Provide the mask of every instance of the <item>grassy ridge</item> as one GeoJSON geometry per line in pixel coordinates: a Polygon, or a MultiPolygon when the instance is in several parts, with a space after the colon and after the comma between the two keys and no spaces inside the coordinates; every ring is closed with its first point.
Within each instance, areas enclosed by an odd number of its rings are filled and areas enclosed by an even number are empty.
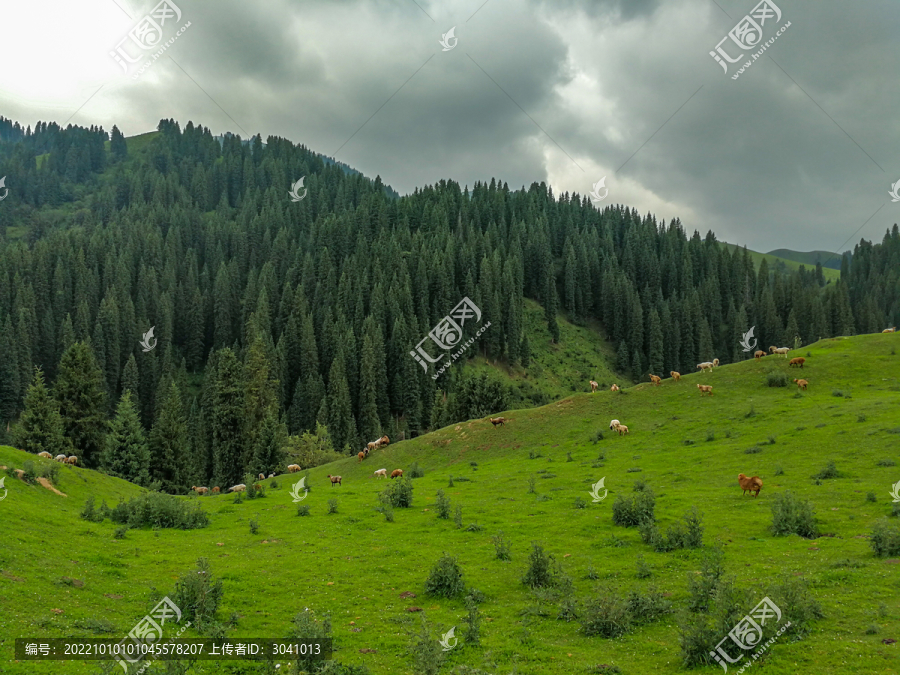
{"type": "MultiPolygon", "coordinates": [[[[433,599],[424,595],[426,573],[444,551],[457,556],[467,583],[483,591],[482,648],[458,647],[447,653],[448,666],[465,663],[494,673],[563,674],[586,672],[589,664],[614,663],[626,674],[679,672],[681,668],[675,615],[614,640],[584,637],[572,622],[532,616],[536,602],[520,582],[531,541],[539,541],[560,560],[582,598],[655,585],[680,608],[686,603],[686,578],[698,569],[702,551],[652,552],[636,531],[612,525],[611,504],[640,478],[657,493],[656,511],[662,530],[694,505],[703,513],[706,549],[716,541],[724,546],[726,568],[755,605],[766,582],[798,577],[807,581],[826,614],[800,643],[783,638],[769,652],[766,673],[897,673],[900,669],[895,645],[882,645],[882,638],[900,638],[900,569],[895,561],[875,558],[867,540],[875,520],[891,512],[889,490],[900,478],[900,467],[878,467],[879,460],[898,459],[900,376],[897,335],[828,339],[802,349],[809,392],[765,386],[769,370],[789,371],[786,358],[772,357],[717,368],[713,373],[685,375],[681,383],[641,384],[619,393],[577,394],[538,409],[505,412],[505,428],[474,420],[384,448],[361,464],[352,458],[310,470],[309,517],[300,519],[288,493],[293,477],[284,476],[266,498],[233,505],[231,496],[198,498],[212,516],[209,528],[191,531],[130,530],[125,540],[113,540],[114,525],[83,522],[77,515],[89,494],[110,503],[141,491],[127,483],[79,468],[62,467],[59,487],[67,498],[7,477],[8,496],[0,504],[4,536],[0,560],[0,671],[12,673],[95,673],[86,662],[12,663],[14,637],[124,635],[147,610],[153,587],[164,593],[202,555],[226,584],[220,616],[240,615],[234,637],[282,637],[295,613],[307,607],[332,612],[337,660],[366,664],[374,675],[412,673],[405,634],[419,628],[419,616],[405,609],[420,606],[436,630],[462,629],[463,602],[433,599]],[[815,540],[770,535],[772,497],[788,489],[814,504],[823,536],[815,540]],[[375,511],[377,493],[388,481],[372,478],[374,469],[408,468],[414,460],[426,471],[414,484],[413,508],[396,510],[393,524],[375,511]],[[464,529],[434,516],[434,494],[440,488],[463,509],[464,529]],[[590,502],[589,486],[605,476],[608,498],[585,509],[572,508],[577,496],[590,502]],[[503,529],[512,544],[512,561],[495,561],[490,536],[503,529]],[[758,499],[741,496],[737,473],[761,476],[765,484],[758,499]],[[815,484],[811,477],[831,459],[845,476],[815,484]],[[629,437],[612,436],[606,427],[613,416],[631,428],[629,437]],[[648,581],[635,578],[637,556],[642,554],[654,574],[648,581]],[[713,384],[715,396],[699,398],[696,383],[713,384]],[[327,473],[343,475],[343,487],[328,487],[327,473]],[[327,499],[338,499],[338,514],[327,515],[327,499]],[[258,516],[260,530],[252,536],[247,521],[258,516]],[[600,574],[596,581],[584,578],[590,566],[600,574]],[[70,587],[61,577],[75,578],[84,585],[70,587]],[[528,494],[528,478],[534,476],[536,494],[528,494]],[[881,626],[875,634],[865,634],[873,622],[881,626]],[[465,531],[474,522],[482,531],[465,531]]],[[[0,447],[0,463],[20,467],[31,455],[0,447]]],[[[217,662],[199,662],[192,673],[222,673],[217,662]]],[[[696,672],[721,672],[715,665],[696,672]]]]}
{"type": "MultiPolygon", "coordinates": [[[[766,254],[750,250],[748,250],[751,259],[757,271],[759,266],[764,258],[767,262],[770,272],[775,269],[794,271],[798,270],[803,263],[807,270],[815,273],[815,260],[811,263],[806,263],[790,258],[784,258],[773,255],[774,251],[766,254]]],[[[833,282],[840,279],[840,272],[839,268],[823,267],[823,276],[827,282],[833,282]]],[[[733,244],[722,243],[730,250],[737,248],[744,248],[733,244]]],[[[836,259],[840,264],[840,257],[836,259]]]]}

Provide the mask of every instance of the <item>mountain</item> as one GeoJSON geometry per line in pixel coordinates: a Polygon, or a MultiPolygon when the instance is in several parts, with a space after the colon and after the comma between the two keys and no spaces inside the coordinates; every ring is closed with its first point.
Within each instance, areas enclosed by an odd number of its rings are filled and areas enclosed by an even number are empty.
{"type": "MultiPolygon", "coordinates": [[[[834,252],[822,251],[799,252],[788,249],[776,249],[767,253],[770,255],[804,264],[810,267],[814,267],[818,263],[828,268],[840,270],[841,264],[841,255],[836,255],[834,252]]],[[[852,251],[848,251],[843,254],[852,258],[852,251]]]]}
{"type": "MultiPolygon", "coordinates": [[[[583,391],[540,408],[501,411],[508,423],[495,428],[482,418],[450,425],[415,439],[390,443],[361,463],[349,457],[307,471],[311,491],[297,504],[289,492],[302,473],[264,481],[265,497],[236,502],[233,495],[174,497],[180,507],[152,513],[161,521],[188,507],[207,513],[209,526],[186,530],[112,521],[92,522],[80,517],[89,498],[100,511],[104,501],[121,521],[125,501],[151,492],[93,470],[56,464],[8,447],[0,447],[0,464],[9,468],[1,511],[4,521],[2,666],[5,673],[39,675],[61,672],[59,662],[13,662],[13,638],[123,637],[160,597],[202,597],[174,592],[179,579],[200,595],[196,559],[206,558],[210,581],[223,580],[221,602],[205,629],[235,638],[290,636],[294,618],[331,617],[337,673],[381,675],[432,672],[414,662],[407,648],[426,620],[429,638],[419,650],[444,656],[446,673],[615,673],[682,673],[685,657],[693,664],[718,645],[747,665],[751,654],[732,645],[727,632],[766,596],[782,613],[767,624],[765,641],[789,621],[793,624],[766,652],[766,670],[788,674],[804,661],[823,675],[896,672],[894,655],[881,640],[900,633],[900,589],[896,582],[897,547],[877,555],[873,545],[900,540],[896,506],[889,495],[896,476],[900,366],[896,334],[825,339],[793,353],[807,358],[801,372],[776,355],[717,368],[712,372],[594,394],[583,391]],[[444,598],[427,594],[426,578],[444,553],[456,559],[467,588],[479,590],[480,645],[467,644],[465,595],[444,598]],[[612,515],[646,489],[653,492],[658,535],[614,524],[612,515]],[[796,519],[808,508],[820,537],[775,536],[772,515],[790,494],[796,519]],[[558,585],[532,590],[523,583],[535,543],[552,557],[558,585]],[[390,523],[380,511],[379,491],[411,485],[411,507],[392,509],[390,523]],[[702,530],[702,547],[668,550],[689,527],[684,518],[695,508],[702,530]],[[31,462],[35,473],[59,471],[52,483],[65,497],[12,477],[31,462]],[[764,484],[758,497],[742,496],[736,475],[760,476],[764,484]],[[443,654],[437,640],[454,626],[458,644],[443,654]],[[378,480],[372,472],[404,468],[406,478],[378,480]],[[629,426],[627,437],[608,431],[612,416],[629,426]],[[848,630],[856,636],[852,664],[846,658],[848,630]],[[449,502],[449,519],[440,518],[439,490],[449,502]],[[697,382],[714,385],[714,396],[699,396],[697,382]],[[800,392],[787,378],[802,376],[810,383],[800,392]],[[590,490],[603,477],[605,486],[594,503],[590,490]],[[502,541],[509,547],[508,560],[496,558],[502,541]],[[343,476],[341,486],[331,488],[327,474],[343,476]]],[[[96,662],[65,661],[67,675],[96,673],[96,662]]],[[[221,662],[199,661],[191,672],[220,672],[221,662]]],[[[252,672],[246,662],[230,662],[237,672],[252,672]]],[[[194,625],[182,637],[202,637],[194,625]]],[[[165,625],[166,640],[178,628],[165,625]]]]}
{"type": "MultiPolygon", "coordinates": [[[[770,269],[777,271],[781,274],[787,274],[798,271],[802,265],[809,271],[815,271],[816,261],[798,260],[793,258],[777,255],[776,252],[762,253],[750,250],[749,254],[755,265],[759,265],[762,260],[766,260],[770,269]]],[[[823,266],[823,278],[829,283],[836,281],[840,278],[840,256],[836,260],[837,267],[823,266]]],[[[730,244],[723,244],[734,249],[743,249],[736,245],[730,244]]],[[[787,251],[787,249],[778,249],[778,251],[787,251]]],[[[798,254],[802,256],[807,254],[798,254]]],[[[826,256],[823,260],[827,260],[826,256]]]]}

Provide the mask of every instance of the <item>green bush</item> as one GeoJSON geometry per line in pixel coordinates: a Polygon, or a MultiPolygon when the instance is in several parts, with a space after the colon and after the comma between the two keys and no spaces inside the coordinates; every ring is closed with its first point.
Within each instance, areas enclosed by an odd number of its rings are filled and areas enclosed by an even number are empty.
{"type": "Polygon", "coordinates": [[[58,484],[58,477],[60,468],[60,464],[57,462],[51,462],[44,465],[41,470],[41,476],[48,479],[52,484],[58,484]]]}
{"type": "MultiPolygon", "coordinates": [[[[320,619],[312,608],[297,613],[294,618],[290,633],[291,638],[302,640],[328,640],[332,638],[332,627],[330,617],[327,613],[320,619]]],[[[322,666],[323,662],[312,655],[308,653],[298,655],[295,661],[296,667],[296,672],[323,674],[322,666]]]]}
{"type": "Polygon", "coordinates": [[[463,642],[472,645],[480,645],[480,622],[481,620],[475,596],[470,594],[465,597],[465,604],[467,612],[465,619],[465,629],[463,635],[463,642]]]}
{"type": "Polygon", "coordinates": [[[495,557],[499,560],[509,560],[511,559],[509,542],[505,539],[502,530],[496,535],[491,538],[495,548],[495,557]]]}
{"type": "Polygon", "coordinates": [[[818,537],[817,527],[813,507],[808,501],[802,501],[790,492],[776,494],[771,508],[773,518],[772,531],[777,536],[782,536],[794,534],[810,539],[818,537]]]}
{"type": "Polygon", "coordinates": [[[303,504],[298,504],[297,509],[297,516],[309,516],[310,512],[310,508],[309,505],[303,504]]]}
{"type": "Polygon", "coordinates": [[[29,484],[35,484],[37,481],[37,473],[34,466],[33,462],[27,459],[23,464],[23,474],[21,478],[23,481],[29,484]]]}
{"type": "Polygon", "coordinates": [[[762,449],[758,446],[753,446],[745,450],[745,454],[757,454],[762,452],[762,449]]]}
{"type": "Polygon", "coordinates": [[[892,459],[884,459],[879,461],[875,464],[880,467],[892,467],[896,465],[896,462],[892,459]]]}
{"type": "Polygon", "coordinates": [[[126,526],[120,526],[115,529],[114,535],[114,539],[124,539],[129,528],[126,526]]]}
{"type": "Polygon", "coordinates": [[[592,599],[585,603],[580,616],[580,622],[584,635],[593,636],[597,635],[608,638],[614,638],[626,633],[631,629],[632,619],[627,603],[621,598],[612,593],[592,599]]]}
{"type": "Polygon", "coordinates": [[[462,572],[455,558],[445,552],[433,567],[425,584],[426,593],[433,596],[448,598],[452,598],[462,594],[465,588],[462,572]]]}
{"type": "Polygon", "coordinates": [[[876,497],[875,493],[871,492],[868,492],[866,496],[866,501],[869,502],[876,502],[876,497]]]}
{"type": "Polygon", "coordinates": [[[613,523],[625,527],[637,527],[645,520],[655,520],[654,510],[655,506],[655,497],[651,489],[646,488],[637,492],[629,499],[621,495],[617,498],[612,507],[612,515],[613,523]]]}
{"type": "Polygon", "coordinates": [[[843,475],[837,470],[834,462],[830,461],[827,466],[823,468],[820,472],[811,476],[814,479],[827,479],[838,478],[843,475]]]}
{"type": "MultiPolygon", "coordinates": [[[[417,675],[438,675],[445,657],[439,642],[434,636],[423,614],[421,621],[421,629],[413,638],[408,650],[412,658],[413,670],[417,675]]],[[[311,668],[309,672],[315,672],[311,668]]]]}
{"type": "Polygon", "coordinates": [[[707,611],[724,572],[724,554],[720,548],[713,548],[701,561],[701,569],[699,574],[688,574],[688,589],[689,595],[688,608],[693,612],[703,612],[707,611]]]}
{"type": "Polygon", "coordinates": [[[188,502],[171,495],[155,492],[147,492],[131,499],[127,502],[121,502],[111,510],[110,517],[114,522],[127,525],[132,528],[147,526],[163,528],[193,529],[206,527],[209,523],[209,515],[195,502],[188,502]]]}
{"type": "Polygon", "coordinates": [[[425,473],[424,470],[419,467],[417,462],[413,462],[410,468],[408,473],[411,478],[417,478],[424,477],[425,473]]]}
{"type": "Polygon", "coordinates": [[[784,372],[775,370],[767,373],[766,379],[768,387],[786,387],[788,383],[788,377],[784,372]]]}
{"type": "Polygon", "coordinates": [[[257,534],[259,527],[258,517],[255,517],[249,520],[249,526],[251,534],[257,534]]]}
{"type": "Polygon", "coordinates": [[[587,503],[581,496],[575,498],[574,503],[574,507],[577,509],[583,509],[587,508],[587,503]]]}
{"type": "Polygon", "coordinates": [[[197,562],[197,568],[183,573],[176,583],[174,592],[171,597],[176,606],[182,610],[182,618],[192,622],[198,631],[203,632],[205,625],[214,622],[214,617],[220,603],[223,591],[222,581],[213,579],[208,560],[200,557],[197,562]]]}
{"type": "Polygon", "coordinates": [[[382,503],[397,508],[408,508],[412,505],[413,489],[411,481],[407,476],[402,476],[398,479],[392,480],[382,492],[380,496],[382,503]]]}
{"type": "Polygon", "coordinates": [[[672,611],[672,604],[655,588],[651,587],[644,595],[635,589],[631,591],[627,599],[627,605],[629,613],[633,622],[640,624],[648,623],[656,620],[672,611]]]}
{"type": "Polygon", "coordinates": [[[331,498],[328,502],[328,514],[338,514],[338,504],[337,499],[331,498]]]}
{"type": "Polygon", "coordinates": [[[636,566],[636,577],[640,579],[645,579],[651,577],[652,573],[650,568],[647,564],[643,556],[639,555],[637,559],[636,566]]]}
{"type": "Polygon", "coordinates": [[[529,555],[528,567],[522,579],[522,583],[531,588],[542,588],[554,586],[557,580],[553,567],[554,559],[552,555],[545,552],[542,547],[535,543],[532,543],[532,549],[529,555]]]}
{"type": "Polygon", "coordinates": [[[438,518],[443,519],[449,519],[450,513],[451,500],[445,496],[443,490],[439,489],[436,494],[435,508],[438,518]]]}
{"type": "Polygon", "coordinates": [[[95,499],[93,495],[89,496],[84,505],[80,514],[81,518],[91,522],[102,522],[105,515],[95,509],[95,499]]]}
{"type": "Polygon", "coordinates": [[[295,463],[306,469],[312,468],[341,459],[345,456],[334,450],[327,427],[317,423],[316,433],[306,432],[299,436],[289,436],[283,449],[291,461],[288,463],[295,463]]]}
{"type": "Polygon", "coordinates": [[[870,543],[876,556],[882,557],[889,556],[900,555],[900,526],[891,523],[886,518],[881,518],[874,523],[870,543]]]}

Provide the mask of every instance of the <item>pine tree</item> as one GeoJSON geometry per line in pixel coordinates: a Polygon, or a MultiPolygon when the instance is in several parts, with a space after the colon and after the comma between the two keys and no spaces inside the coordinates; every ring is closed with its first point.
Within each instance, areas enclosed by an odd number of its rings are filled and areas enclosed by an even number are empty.
{"type": "MultiPolygon", "coordinates": [[[[161,482],[164,489],[171,492],[187,487],[187,479],[188,467],[186,466],[187,454],[185,450],[189,443],[188,430],[179,389],[174,381],[170,381],[165,392],[161,392],[162,400],[159,416],[150,433],[149,445],[151,454],[151,477],[161,482]]],[[[126,391],[123,396],[130,395],[130,391],[126,391]]]]}
{"type": "Polygon", "coordinates": [[[138,415],[137,409],[129,391],[120,399],[114,419],[110,422],[108,434],[105,440],[105,448],[102,458],[103,467],[109,474],[146,487],[150,482],[150,468],[151,456],[138,415]]]}
{"type": "Polygon", "coordinates": [[[136,361],[134,354],[130,354],[122,373],[122,394],[129,391],[131,392],[133,401],[140,411],[141,406],[140,404],[141,398],[139,394],[139,388],[140,378],[136,361]]]}
{"type": "Polygon", "coordinates": [[[651,373],[660,375],[664,372],[663,360],[664,346],[662,329],[659,315],[656,309],[652,308],[650,313],[649,324],[649,369],[651,373]]]}
{"type": "Polygon", "coordinates": [[[240,483],[244,472],[243,458],[244,438],[244,394],[242,386],[241,367],[233,351],[229,347],[219,351],[212,395],[212,408],[209,414],[209,422],[211,434],[213,463],[213,482],[225,488],[240,483]]]}
{"type": "Polygon", "coordinates": [[[524,368],[528,368],[530,364],[531,355],[531,351],[530,344],[527,333],[525,333],[522,339],[520,354],[521,364],[524,368]]]}
{"type": "Polygon", "coordinates": [[[88,468],[96,468],[100,462],[100,456],[104,448],[104,439],[107,426],[106,417],[107,408],[104,377],[89,346],[83,342],[75,342],[66,350],[60,361],[57,380],[54,386],[54,396],[58,403],[65,436],[71,444],[80,464],[88,468]]]}
{"type": "Polygon", "coordinates": [[[21,416],[20,422],[15,429],[14,439],[18,447],[30,453],[48,452],[54,456],[65,452],[67,448],[63,434],[62,418],[59,413],[57,402],[53,399],[45,384],[43,372],[40,367],[35,367],[33,380],[25,396],[25,408],[21,416]]]}
{"type": "Polygon", "coordinates": [[[357,442],[357,434],[355,422],[352,413],[350,396],[345,373],[343,349],[339,349],[331,365],[328,387],[327,424],[335,449],[339,452],[344,452],[347,446],[357,442]]]}
{"type": "Polygon", "coordinates": [[[7,422],[15,418],[19,408],[20,383],[19,378],[18,352],[13,331],[12,323],[8,314],[0,327],[0,423],[7,422]]]}
{"type": "Polygon", "coordinates": [[[286,429],[271,410],[262,423],[258,432],[250,471],[254,476],[261,473],[267,475],[271,472],[278,471],[284,464],[284,454],[282,449],[287,436],[286,429]]]}
{"type": "Polygon", "coordinates": [[[370,330],[366,332],[363,341],[360,372],[359,421],[359,431],[364,441],[381,437],[381,428],[377,406],[377,383],[375,353],[375,338],[373,333],[379,330],[373,323],[370,330]]]}
{"type": "Polygon", "coordinates": [[[556,317],[557,312],[558,300],[555,279],[551,273],[547,281],[547,286],[545,290],[545,317],[551,336],[552,343],[559,343],[560,333],[556,317]]]}
{"type": "Polygon", "coordinates": [[[110,154],[114,161],[124,159],[127,155],[127,144],[124,135],[119,131],[118,127],[114,125],[111,132],[110,147],[110,154]]]}

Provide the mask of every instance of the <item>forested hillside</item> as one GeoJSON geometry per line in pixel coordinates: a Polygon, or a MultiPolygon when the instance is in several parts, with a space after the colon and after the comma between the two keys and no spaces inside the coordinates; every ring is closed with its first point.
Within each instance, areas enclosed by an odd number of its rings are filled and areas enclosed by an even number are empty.
{"type": "Polygon", "coordinates": [[[178,492],[191,485],[239,483],[246,471],[265,472],[281,464],[283,447],[301,446],[304,431],[328,437],[336,449],[353,452],[382,433],[409,435],[506,408],[513,393],[500,377],[470,375],[458,364],[434,381],[408,353],[464,297],[472,298],[491,325],[472,349],[489,359],[527,370],[535,336],[524,330],[523,298],[535,299],[544,307],[549,334],[558,340],[557,311],[576,324],[598,319],[617,352],[615,370],[634,380],[671,370],[693,371],[697,362],[717,357],[724,363],[748,357],[738,340],[753,325],[761,347],[879,330],[900,320],[900,237],[896,224],[880,245],[861,240],[838,282],[827,284],[820,268],[783,275],[755,268],[746,250],[729,251],[710,234],[689,236],[678,220],[666,223],[617,205],[598,210],[585,196],[553,193],[543,182],[515,192],[493,179],[468,189],[448,180],[398,199],[380,180],[352,174],[286,139],[225,137],[221,143],[203,126],[161,120],[158,134],[135,150],[118,131],[40,123],[32,130],[0,118],[0,170],[9,192],[0,204],[0,421],[14,423],[13,437],[24,449],[57,449],[69,441],[84,465],[178,492]],[[292,202],[287,190],[304,175],[305,198],[292,202]],[[152,325],[159,344],[144,352],[139,342],[152,325]]]}

